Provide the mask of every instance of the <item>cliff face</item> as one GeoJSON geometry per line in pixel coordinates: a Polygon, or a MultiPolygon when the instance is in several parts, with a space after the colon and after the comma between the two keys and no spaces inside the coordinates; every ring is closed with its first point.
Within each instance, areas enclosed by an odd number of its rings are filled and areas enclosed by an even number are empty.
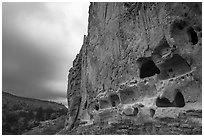
{"type": "Polygon", "coordinates": [[[89,18],[88,35],[84,37],[84,42],[80,51],[73,63],[73,67],[69,70],[67,95],[69,110],[67,127],[70,129],[83,121],[90,123],[104,122],[108,121],[108,123],[115,122],[126,119],[139,122],[151,120],[162,115],[170,115],[173,117],[176,112],[191,109],[202,109],[201,103],[202,101],[202,88],[201,84],[202,80],[202,25],[202,3],[91,3],[89,10],[89,18]],[[170,110],[175,113],[165,113],[165,110],[170,110]],[[145,117],[142,121],[140,117],[145,117]]]}

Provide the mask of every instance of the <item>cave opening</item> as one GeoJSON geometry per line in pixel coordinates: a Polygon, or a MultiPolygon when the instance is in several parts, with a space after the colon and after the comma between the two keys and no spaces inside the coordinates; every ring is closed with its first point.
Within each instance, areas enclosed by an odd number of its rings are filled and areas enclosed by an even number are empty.
{"type": "Polygon", "coordinates": [[[99,110],[99,105],[95,105],[95,110],[99,111],[97,110],[99,110]]]}
{"type": "Polygon", "coordinates": [[[177,54],[174,54],[173,57],[170,58],[166,60],[161,64],[157,66],[160,68],[161,72],[158,76],[157,78],[160,80],[163,80],[176,77],[184,74],[187,72],[191,71],[191,68],[187,61],[184,58],[177,54]]]}
{"type": "Polygon", "coordinates": [[[136,116],[137,116],[137,115],[139,111],[137,107],[135,109],[134,107],[133,115],[136,116]]]}
{"type": "Polygon", "coordinates": [[[117,94],[113,94],[109,96],[110,98],[111,103],[112,107],[115,107],[119,105],[120,104],[120,100],[118,95],[117,94]]]}
{"type": "Polygon", "coordinates": [[[173,102],[174,106],[177,107],[184,107],[185,105],[185,101],[183,96],[181,92],[179,90],[176,94],[175,98],[173,102]]]}
{"type": "Polygon", "coordinates": [[[84,105],[84,109],[88,108],[87,107],[87,99],[84,105]]]}
{"type": "Polygon", "coordinates": [[[198,43],[198,38],[197,34],[191,26],[190,28],[188,28],[187,32],[189,36],[190,40],[191,43],[192,41],[193,45],[194,45],[198,43]]]}
{"type": "Polygon", "coordinates": [[[162,98],[158,97],[156,100],[156,106],[159,107],[172,107],[172,104],[167,98],[163,97],[162,98]]]}
{"type": "Polygon", "coordinates": [[[154,117],[155,113],[155,110],[151,108],[150,111],[150,116],[153,117],[154,117]]]}
{"type": "Polygon", "coordinates": [[[164,97],[160,98],[158,97],[156,100],[156,106],[159,107],[184,107],[185,105],[185,100],[182,93],[181,92],[177,90],[177,92],[175,96],[174,101],[171,103],[168,99],[164,97]]]}
{"type": "Polygon", "coordinates": [[[144,64],[143,62],[141,67],[140,70],[140,78],[144,78],[154,76],[155,74],[159,74],[160,72],[159,68],[158,68],[152,60],[147,60],[149,61],[145,61],[144,64]]]}

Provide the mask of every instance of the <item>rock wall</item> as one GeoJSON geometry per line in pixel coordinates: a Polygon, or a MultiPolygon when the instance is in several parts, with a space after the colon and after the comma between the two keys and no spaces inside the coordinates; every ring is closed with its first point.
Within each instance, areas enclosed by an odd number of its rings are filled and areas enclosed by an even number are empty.
{"type": "Polygon", "coordinates": [[[67,95],[69,110],[68,128],[71,129],[84,121],[88,123],[107,122],[109,123],[129,119],[136,122],[143,122],[149,120],[153,120],[155,116],[167,115],[172,113],[165,113],[161,109],[176,111],[187,110],[191,108],[198,109],[202,109],[201,103],[202,101],[202,23],[202,3],[91,3],[89,10],[89,16],[88,35],[84,37],[84,42],[80,51],[73,63],[73,67],[69,70],[67,95]],[[179,108],[175,110],[171,108],[179,108]]]}

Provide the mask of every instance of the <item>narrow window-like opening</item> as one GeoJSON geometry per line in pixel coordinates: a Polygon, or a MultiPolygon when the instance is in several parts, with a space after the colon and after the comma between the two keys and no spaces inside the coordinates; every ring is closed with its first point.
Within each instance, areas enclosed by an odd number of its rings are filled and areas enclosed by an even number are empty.
{"type": "Polygon", "coordinates": [[[159,68],[158,68],[152,60],[147,60],[149,61],[145,61],[144,64],[143,62],[141,67],[140,70],[140,78],[144,78],[154,76],[155,74],[159,74],[160,72],[159,68]]]}
{"type": "Polygon", "coordinates": [[[187,32],[189,36],[190,40],[190,42],[194,43],[192,44],[194,45],[198,43],[198,38],[197,34],[192,27],[190,27],[187,32]]]}
{"type": "Polygon", "coordinates": [[[84,106],[85,110],[87,107],[87,99],[84,106]]]}
{"type": "Polygon", "coordinates": [[[184,97],[183,97],[182,93],[178,91],[173,102],[174,106],[177,107],[184,107],[185,105],[184,97]]]}

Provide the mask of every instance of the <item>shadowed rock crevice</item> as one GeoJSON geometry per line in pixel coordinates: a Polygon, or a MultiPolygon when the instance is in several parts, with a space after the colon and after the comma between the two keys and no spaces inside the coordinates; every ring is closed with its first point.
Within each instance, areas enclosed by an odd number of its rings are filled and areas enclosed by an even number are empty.
{"type": "Polygon", "coordinates": [[[86,100],[84,105],[84,109],[88,108],[87,107],[87,100],[86,100]]]}

